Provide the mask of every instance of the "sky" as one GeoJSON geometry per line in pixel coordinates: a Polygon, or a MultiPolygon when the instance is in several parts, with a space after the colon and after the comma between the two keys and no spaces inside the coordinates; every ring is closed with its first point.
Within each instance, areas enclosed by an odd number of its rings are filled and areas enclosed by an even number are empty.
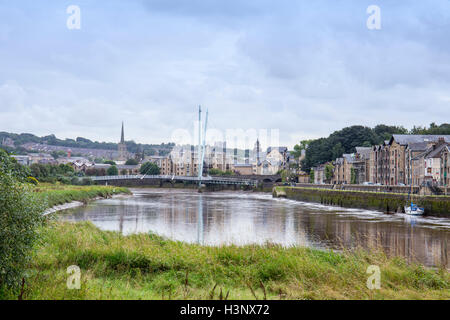
{"type": "Polygon", "coordinates": [[[301,140],[327,136],[334,131],[350,125],[374,126],[380,123],[407,127],[450,121],[450,0],[416,1],[372,0],[368,1],[224,0],[158,0],[98,1],[90,0],[50,1],[0,0],[0,131],[45,135],[54,134],[60,138],[75,138],[81,136],[92,140],[116,142],[120,139],[121,121],[125,122],[125,138],[140,143],[171,142],[181,131],[194,132],[198,105],[209,110],[208,127],[221,132],[231,129],[279,130],[279,144],[291,147],[301,140]],[[369,29],[367,7],[377,5],[380,9],[380,29],[369,29]],[[66,11],[71,4],[80,7],[80,29],[69,29],[66,21],[73,15],[66,11]]]}

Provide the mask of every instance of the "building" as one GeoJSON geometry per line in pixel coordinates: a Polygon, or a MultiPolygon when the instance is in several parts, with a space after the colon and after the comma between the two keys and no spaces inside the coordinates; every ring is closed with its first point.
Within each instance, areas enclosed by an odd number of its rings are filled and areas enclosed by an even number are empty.
{"type": "Polygon", "coordinates": [[[11,157],[15,159],[17,162],[18,163],[22,165],[27,166],[30,164],[30,160],[29,156],[23,155],[11,155],[11,157]]]}
{"type": "Polygon", "coordinates": [[[440,164],[441,162],[440,175],[440,185],[446,187],[450,185],[450,147],[448,144],[441,152],[441,159],[440,164]]]}
{"type": "Polygon", "coordinates": [[[313,168],[312,169],[314,173],[314,184],[324,184],[326,179],[325,170],[325,164],[322,164],[318,166],[313,168]]]}
{"type": "Polygon", "coordinates": [[[355,171],[355,180],[357,184],[361,184],[365,182],[369,182],[372,169],[371,166],[371,155],[372,147],[356,147],[356,153],[354,154],[352,167],[355,171]]]}
{"type": "Polygon", "coordinates": [[[136,175],[140,173],[140,169],[141,165],[116,165],[117,169],[118,169],[119,175],[136,175]]]}
{"type": "Polygon", "coordinates": [[[440,138],[437,143],[432,145],[423,152],[417,155],[411,159],[413,174],[413,183],[416,185],[432,185],[436,186],[441,185],[441,173],[443,165],[441,161],[443,153],[445,162],[445,154],[448,149],[450,144],[446,142],[444,138],[440,138]]]}
{"type": "Polygon", "coordinates": [[[31,153],[28,155],[29,159],[29,163],[32,164],[55,164],[57,163],[55,159],[54,159],[52,155],[45,153],[31,153]]]}
{"type": "Polygon", "coordinates": [[[310,183],[310,175],[302,171],[298,174],[298,183],[310,183]]]}
{"type": "Polygon", "coordinates": [[[87,159],[83,157],[73,157],[67,156],[69,157],[64,157],[56,159],[56,163],[59,164],[67,164],[73,167],[75,171],[79,172],[80,171],[85,172],[86,170],[94,165],[94,163],[87,159]]]}
{"type": "Polygon", "coordinates": [[[252,175],[253,173],[253,165],[251,164],[234,164],[233,166],[233,170],[236,174],[243,175],[252,175]]]}
{"type": "MultiPolygon", "coordinates": [[[[423,172],[428,165],[417,158],[421,154],[431,150],[430,148],[437,144],[440,139],[447,143],[450,142],[450,135],[410,135],[394,134],[391,139],[378,146],[373,146],[370,156],[369,182],[378,183],[386,185],[397,185],[415,183],[422,183],[425,178],[421,176],[423,172]]],[[[431,160],[427,163],[431,164],[434,160],[431,160]]],[[[431,165],[436,168],[436,164],[431,165]]]]}
{"type": "Polygon", "coordinates": [[[128,154],[124,137],[124,124],[122,121],[121,138],[121,139],[118,145],[118,159],[117,157],[118,162],[122,162],[125,163],[128,159],[129,155],[128,154]]]}
{"type": "Polygon", "coordinates": [[[343,154],[342,158],[337,158],[334,164],[333,176],[332,181],[333,184],[350,184],[352,179],[352,173],[353,163],[355,160],[355,155],[353,154],[343,154]]]}

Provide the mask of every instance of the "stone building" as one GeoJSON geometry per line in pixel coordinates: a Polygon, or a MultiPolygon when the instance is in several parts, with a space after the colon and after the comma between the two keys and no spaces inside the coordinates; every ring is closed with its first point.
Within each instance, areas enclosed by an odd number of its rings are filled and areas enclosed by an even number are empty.
{"type": "Polygon", "coordinates": [[[441,152],[440,157],[441,155],[440,164],[441,162],[440,175],[440,185],[442,186],[446,186],[446,187],[450,185],[450,147],[448,144],[441,152]]]}
{"type": "Polygon", "coordinates": [[[325,170],[325,164],[323,164],[313,168],[312,169],[314,172],[314,184],[324,184],[326,179],[325,170]]]}
{"type": "Polygon", "coordinates": [[[445,154],[448,149],[450,144],[446,142],[444,138],[440,138],[437,143],[432,145],[423,152],[417,155],[411,159],[412,161],[414,175],[413,176],[413,183],[416,185],[432,185],[436,186],[441,185],[441,173],[443,165],[441,161],[443,153],[445,162],[445,154]]]}
{"type": "Polygon", "coordinates": [[[126,162],[128,159],[128,154],[124,137],[124,124],[122,121],[121,138],[121,139],[119,143],[118,144],[118,155],[117,162],[126,162]]]}

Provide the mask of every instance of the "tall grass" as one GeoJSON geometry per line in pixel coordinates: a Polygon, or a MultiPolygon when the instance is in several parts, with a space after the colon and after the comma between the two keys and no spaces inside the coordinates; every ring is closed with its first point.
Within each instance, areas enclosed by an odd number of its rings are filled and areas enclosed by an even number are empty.
{"type": "Polygon", "coordinates": [[[240,247],[236,246],[208,247],[167,240],[151,234],[143,234],[124,236],[116,232],[101,231],[88,222],[74,224],[65,222],[52,222],[42,230],[43,239],[28,271],[30,275],[24,287],[23,298],[28,299],[253,299],[371,299],[450,299],[450,276],[446,270],[431,270],[415,264],[409,264],[402,258],[388,258],[383,252],[359,250],[340,253],[304,248],[285,248],[274,245],[259,246],[255,245],[240,247]],[[66,286],[67,277],[66,268],[71,265],[78,265],[82,272],[81,290],[69,290],[66,286]],[[381,270],[381,290],[370,290],[365,286],[368,276],[366,272],[368,265],[378,265],[381,270]]]}
{"type": "Polygon", "coordinates": [[[74,201],[86,202],[89,200],[99,197],[106,198],[116,194],[122,194],[120,193],[130,194],[130,192],[127,188],[110,186],[76,186],[72,185],[50,184],[39,184],[34,191],[38,193],[39,197],[46,201],[47,205],[49,208],[54,206],[63,204],[74,201]]]}

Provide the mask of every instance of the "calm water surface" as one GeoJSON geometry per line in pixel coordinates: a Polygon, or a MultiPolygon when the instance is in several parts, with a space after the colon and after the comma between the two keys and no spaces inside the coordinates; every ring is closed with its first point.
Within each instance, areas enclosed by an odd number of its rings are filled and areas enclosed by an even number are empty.
{"type": "Polygon", "coordinates": [[[132,197],[121,197],[96,201],[85,206],[63,211],[61,217],[66,220],[73,221],[89,220],[101,229],[119,231],[125,234],[151,232],[171,239],[207,245],[234,244],[239,245],[270,242],[290,246],[294,245],[321,248],[339,249],[343,246],[349,248],[357,246],[369,247],[381,246],[391,255],[401,255],[429,266],[445,266],[449,269],[449,252],[447,243],[450,237],[450,219],[427,217],[409,217],[402,214],[387,215],[379,212],[356,209],[350,209],[272,198],[271,194],[235,192],[198,193],[193,190],[151,189],[134,189],[132,197]]]}

